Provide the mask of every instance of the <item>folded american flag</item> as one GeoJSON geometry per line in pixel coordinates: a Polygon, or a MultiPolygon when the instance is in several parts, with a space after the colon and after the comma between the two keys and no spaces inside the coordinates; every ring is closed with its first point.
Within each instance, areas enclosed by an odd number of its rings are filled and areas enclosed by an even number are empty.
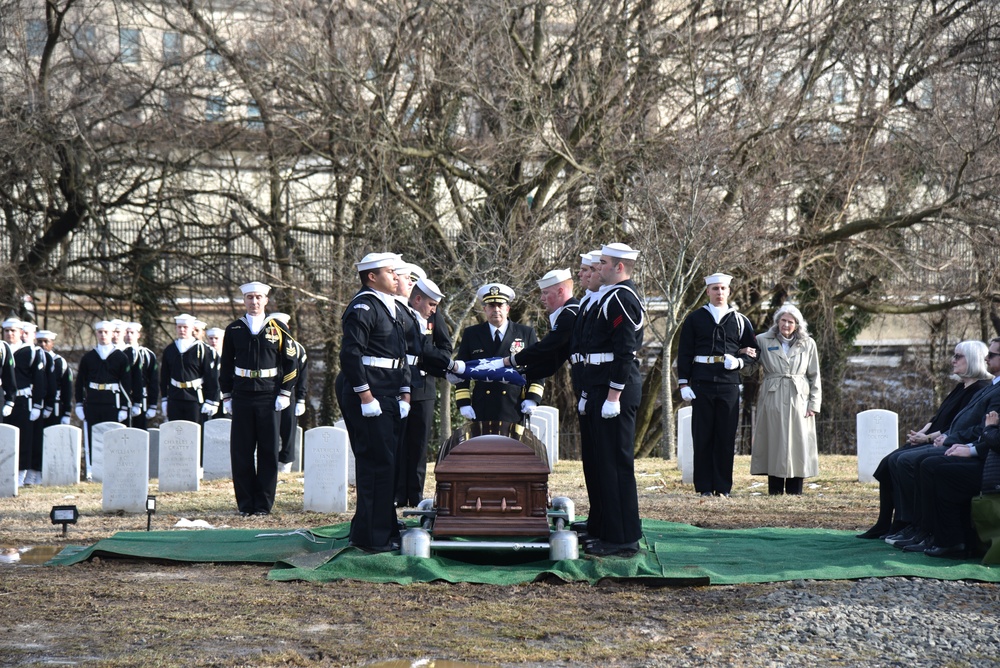
{"type": "Polygon", "coordinates": [[[503,366],[502,357],[485,358],[467,362],[465,372],[462,377],[472,380],[507,383],[522,386],[526,385],[526,380],[516,369],[503,366]]]}

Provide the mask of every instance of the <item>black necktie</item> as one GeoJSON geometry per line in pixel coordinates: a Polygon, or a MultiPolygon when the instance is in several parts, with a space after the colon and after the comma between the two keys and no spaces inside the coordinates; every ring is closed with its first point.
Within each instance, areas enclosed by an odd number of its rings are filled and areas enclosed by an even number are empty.
{"type": "Polygon", "coordinates": [[[501,336],[499,330],[495,330],[494,337],[495,351],[498,352],[501,344],[501,336]]]}

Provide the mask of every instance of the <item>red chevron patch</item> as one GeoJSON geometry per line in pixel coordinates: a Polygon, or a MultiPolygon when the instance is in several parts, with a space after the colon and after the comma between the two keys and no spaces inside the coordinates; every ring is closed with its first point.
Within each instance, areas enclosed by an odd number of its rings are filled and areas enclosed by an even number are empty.
{"type": "Polygon", "coordinates": [[[623,316],[619,314],[619,316],[615,318],[612,324],[615,328],[621,324],[623,320],[623,316]]]}

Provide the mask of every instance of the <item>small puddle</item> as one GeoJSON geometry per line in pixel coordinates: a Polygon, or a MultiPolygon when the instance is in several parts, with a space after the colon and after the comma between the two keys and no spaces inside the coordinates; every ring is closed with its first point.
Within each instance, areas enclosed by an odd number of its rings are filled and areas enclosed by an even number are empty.
{"type": "Polygon", "coordinates": [[[55,545],[44,545],[40,546],[18,547],[0,546],[0,565],[14,565],[35,566],[44,564],[56,556],[63,550],[65,546],[55,545]]]}
{"type": "Polygon", "coordinates": [[[473,663],[447,660],[427,659],[420,659],[411,661],[401,660],[397,660],[370,664],[366,664],[367,668],[496,668],[495,666],[487,664],[473,663]]]}

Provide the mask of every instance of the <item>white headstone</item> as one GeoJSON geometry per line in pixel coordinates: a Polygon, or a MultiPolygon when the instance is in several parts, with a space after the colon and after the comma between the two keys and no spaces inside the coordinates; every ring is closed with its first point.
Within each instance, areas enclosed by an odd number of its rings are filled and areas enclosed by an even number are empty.
{"type": "Polygon", "coordinates": [[[309,511],[329,513],[347,513],[348,501],[348,479],[347,470],[349,446],[346,430],[336,427],[317,427],[306,432],[304,438],[304,448],[309,464],[304,473],[304,510],[309,511]]]}
{"type": "Polygon", "coordinates": [[[59,424],[47,427],[43,430],[43,454],[42,485],[47,486],[77,485],[81,478],[81,464],[82,430],[76,426],[59,424]]]}
{"type": "Polygon", "coordinates": [[[150,479],[159,478],[159,428],[147,428],[149,435],[149,475],[150,479]]]}
{"type": "Polygon", "coordinates": [[[538,406],[532,415],[532,420],[541,419],[546,422],[545,437],[542,442],[546,445],[546,448],[551,471],[559,460],[559,410],[551,406],[538,406]]]}
{"type": "Polygon", "coordinates": [[[303,472],[303,458],[302,454],[304,441],[304,432],[302,426],[296,426],[295,432],[293,435],[293,460],[291,464],[291,472],[303,472]]]}
{"type": "Polygon", "coordinates": [[[693,441],[691,421],[693,408],[689,404],[679,409],[677,416],[677,462],[682,474],[682,484],[693,484],[693,441]]]}
{"type": "Polygon", "coordinates": [[[232,420],[228,418],[215,418],[207,421],[204,425],[203,465],[204,471],[204,480],[227,479],[232,479],[232,462],[230,450],[230,441],[232,420]]]}
{"type": "Polygon", "coordinates": [[[165,492],[199,491],[199,467],[201,432],[201,424],[183,420],[172,420],[161,425],[159,437],[159,468],[158,491],[165,492]]]}
{"type": "Polygon", "coordinates": [[[19,428],[10,425],[0,424],[0,497],[15,497],[19,494],[17,484],[19,457],[19,428]]]}
{"type": "Polygon", "coordinates": [[[892,411],[880,409],[874,409],[858,413],[856,418],[857,430],[857,450],[858,478],[860,482],[875,482],[874,473],[878,465],[883,458],[898,447],[898,415],[892,411]]]}
{"type": "Polygon", "coordinates": [[[148,433],[141,429],[123,427],[104,434],[103,445],[103,467],[102,508],[105,513],[120,510],[127,512],[144,513],[149,489],[148,470],[148,433]]]}
{"type": "Polygon", "coordinates": [[[103,422],[92,426],[91,431],[92,444],[91,445],[91,471],[93,482],[102,482],[104,478],[103,467],[106,436],[109,432],[126,427],[118,422],[103,422]]]}
{"type": "MultiPolygon", "coordinates": [[[[333,428],[343,430],[343,436],[346,440],[348,444],[348,484],[352,486],[356,486],[356,462],[353,451],[350,447],[350,442],[345,422],[342,418],[334,424],[333,428]]],[[[308,457],[304,450],[304,460],[308,457]]]]}

